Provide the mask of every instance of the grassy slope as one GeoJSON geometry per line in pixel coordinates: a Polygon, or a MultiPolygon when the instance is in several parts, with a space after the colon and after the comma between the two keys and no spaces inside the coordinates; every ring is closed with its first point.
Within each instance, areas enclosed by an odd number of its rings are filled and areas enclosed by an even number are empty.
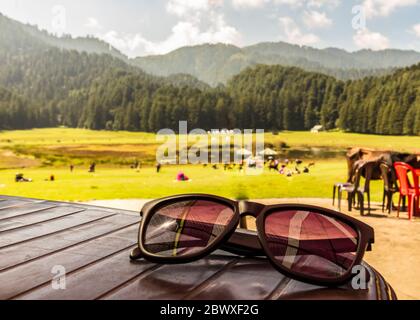
{"type": "Polygon", "coordinates": [[[128,132],[98,131],[79,129],[56,128],[52,129],[38,129],[30,130],[8,131],[0,132],[0,147],[14,145],[67,145],[90,144],[116,144],[155,143],[155,135],[147,133],[128,132]]]}
{"type": "MultiPolygon", "coordinates": [[[[70,173],[68,169],[58,168],[26,169],[22,171],[26,177],[34,179],[34,183],[15,183],[13,179],[16,171],[10,170],[0,171],[0,194],[32,197],[53,200],[78,200],[111,199],[152,198],[175,194],[195,192],[202,193],[208,193],[235,198],[274,198],[283,197],[288,198],[311,197],[330,198],[332,193],[332,183],[343,180],[346,172],[346,165],[344,161],[335,160],[331,161],[318,162],[309,175],[299,175],[289,178],[274,172],[256,176],[240,174],[238,171],[226,172],[222,170],[215,171],[210,168],[204,168],[200,166],[174,167],[164,167],[162,174],[157,174],[153,168],[145,168],[138,172],[128,169],[115,169],[99,168],[96,174],[87,173],[87,168],[78,168],[74,173],[70,173]],[[180,169],[193,180],[190,182],[179,183],[174,180],[180,169]],[[53,173],[58,181],[52,182],[44,181],[53,173]]],[[[377,182],[372,188],[375,201],[381,198],[381,182],[377,182]]]]}
{"type": "MultiPolygon", "coordinates": [[[[0,132],[0,148],[15,145],[69,145],[92,144],[156,144],[156,135],[148,133],[129,132],[95,131],[79,129],[66,129],[58,128],[56,129],[41,129],[21,131],[8,131],[0,132]]],[[[420,151],[420,137],[396,136],[388,136],[353,134],[338,132],[330,132],[315,134],[307,132],[282,132],[275,136],[270,133],[266,133],[266,142],[275,144],[279,142],[286,142],[289,146],[296,147],[303,146],[320,147],[345,148],[358,146],[382,149],[391,149],[401,151],[420,151]]]]}
{"type": "MultiPolygon", "coordinates": [[[[66,167],[59,166],[65,162],[57,161],[55,166],[7,170],[11,163],[20,159],[10,155],[11,158],[1,157],[0,164],[0,188],[0,194],[40,198],[54,200],[81,200],[106,199],[153,198],[172,194],[190,192],[206,192],[235,198],[318,197],[331,198],[331,187],[334,182],[345,180],[346,172],[346,162],[342,159],[334,159],[326,161],[318,161],[316,166],[309,175],[304,175],[287,178],[278,174],[267,172],[260,176],[248,176],[233,172],[216,171],[198,166],[181,168],[194,181],[187,183],[177,183],[173,181],[181,167],[165,167],[162,174],[157,175],[152,168],[143,168],[140,173],[126,168],[118,168],[100,164],[96,175],[88,174],[86,164],[80,165],[72,175],[66,167]],[[22,172],[28,177],[34,179],[35,183],[17,184],[12,180],[17,171],[22,172]],[[56,182],[44,182],[52,173],[58,178],[56,182]],[[8,166],[1,165],[7,162],[8,166]]],[[[26,150],[30,154],[34,149],[41,153],[41,159],[56,154],[58,148],[62,159],[82,157],[78,163],[83,163],[83,154],[86,150],[92,153],[88,157],[110,153],[109,157],[118,157],[123,158],[134,153],[153,155],[156,147],[155,135],[142,133],[116,132],[98,132],[75,129],[43,129],[39,130],[0,132],[0,149],[7,156],[9,150],[26,150]],[[85,150],[75,155],[76,150],[85,150]]],[[[313,134],[302,132],[285,132],[275,136],[266,134],[266,143],[277,145],[281,142],[285,142],[292,147],[319,147],[342,148],[358,146],[405,151],[414,151],[420,149],[420,137],[388,137],[338,133],[340,132],[313,134]]],[[[375,201],[381,198],[381,182],[376,182],[373,188],[375,201]]],[[[22,166],[32,165],[37,162],[22,159],[22,166]]]]}
{"type": "Polygon", "coordinates": [[[370,148],[384,150],[390,150],[406,152],[420,152],[420,137],[410,136],[392,136],[370,135],[348,133],[336,132],[326,132],[317,134],[313,134],[308,132],[283,132],[276,136],[269,134],[266,135],[266,141],[269,142],[273,141],[273,145],[277,141],[284,141],[290,146],[294,147],[298,146],[313,147],[347,148],[358,147],[370,148]]]}

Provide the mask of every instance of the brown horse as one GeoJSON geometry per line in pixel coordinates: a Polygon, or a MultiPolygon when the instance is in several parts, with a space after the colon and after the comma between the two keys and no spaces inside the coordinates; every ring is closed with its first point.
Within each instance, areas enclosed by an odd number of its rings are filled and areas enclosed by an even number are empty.
{"type": "Polygon", "coordinates": [[[415,154],[401,153],[390,151],[379,150],[358,148],[354,148],[349,150],[347,154],[348,174],[348,181],[351,181],[353,174],[354,169],[356,161],[363,160],[369,162],[376,162],[377,164],[374,168],[372,175],[372,180],[381,180],[381,175],[380,164],[385,163],[392,168],[395,162],[404,162],[409,164],[415,168],[420,168],[420,154],[415,154]]]}

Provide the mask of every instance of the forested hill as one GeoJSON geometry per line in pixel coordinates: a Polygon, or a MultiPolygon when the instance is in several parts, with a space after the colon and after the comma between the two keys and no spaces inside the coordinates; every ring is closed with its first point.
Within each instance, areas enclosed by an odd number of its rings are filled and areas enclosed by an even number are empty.
{"type": "Polygon", "coordinates": [[[155,77],[147,75],[139,69],[129,66],[121,60],[108,55],[82,53],[72,50],[63,50],[50,45],[28,33],[25,27],[10,20],[0,17],[0,76],[0,86],[13,93],[11,97],[19,96],[21,100],[25,101],[23,113],[22,108],[8,108],[9,117],[15,121],[0,120],[1,128],[19,128],[53,126],[62,122],[60,109],[68,99],[78,96],[80,92],[92,86],[93,82],[104,77],[109,77],[110,72],[130,72],[146,83],[158,81],[155,77]],[[29,118],[29,123],[22,119],[29,118]]]}
{"type": "MultiPolygon", "coordinates": [[[[306,72],[297,68],[261,65],[245,71],[231,80],[227,87],[204,89],[186,86],[180,87],[140,73],[135,73],[119,68],[111,68],[92,80],[90,85],[75,86],[71,91],[61,90],[81,81],[77,77],[65,76],[62,81],[50,81],[51,91],[46,91],[45,82],[33,80],[36,85],[28,94],[33,94],[36,99],[22,98],[6,90],[0,106],[0,114],[8,114],[7,121],[0,121],[0,129],[43,127],[62,125],[95,129],[146,131],[155,132],[163,128],[178,129],[178,120],[188,120],[190,128],[257,128],[269,130],[309,130],[314,124],[322,123],[327,129],[340,128],[354,132],[392,134],[420,134],[420,65],[398,71],[395,75],[379,78],[368,78],[362,81],[343,82],[321,74],[306,72]],[[49,98],[49,92],[63,92],[49,98]],[[41,103],[43,95],[45,103],[41,103]]],[[[60,54],[78,55],[73,52],[60,54]]],[[[42,71],[34,68],[34,74],[42,71]]],[[[99,59],[96,55],[88,59],[99,59]]],[[[73,61],[63,57],[63,61],[73,61]]],[[[82,74],[80,70],[74,74],[82,74]]]]}
{"type": "Polygon", "coordinates": [[[0,87],[0,129],[9,127],[14,128],[20,128],[31,127],[31,120],[27,115],[26,111],[28,102],[19,96],[5,89],[0,87]],[[16,115],[22,115],[19,117],[16,115]]]}
{"type": "MultiPolygon", "coordinates": [[[[82,110],[87,102],[86,95],[96,83],[119,78],[129,74],[149,92],[153,92],[162,86],[169,86],[180,87],[189,86],[203,89],[209,86],[188,75],[174,75],[169,78],[163,78],[150,75],[118,58],[109,54],[101,54],[100,46],[95,46],[96,40],[92,40],[91,47],[100,53],[90,53],[87,47],[78,47],[78,50],[68,50],[59,46],[65,42],[73,47],[77,45],[78,41],[69,39],[60,39],[38,30],[34,27],[21,24],[0,14],[0,85],[2,97],[0,108],[0,129],[7,129],[55,126],[61,124],[95,127],[93,123],[86,124],[79,120],[82,110]]],[[[122,96],[124,92],[118,92],[115,96],[122,96]]],[[[130,88],[122,88],[115,86],[128,92],[130,88]]],[[[119,100],[113,96],[114,102],[119,100]]],[[[114,110],[106,110],[112,114],[114,110]]],[[[115,88],[110,89],[114,94],[115,88]]]]}
{"type": "Polygon", "coordinates": [[[420,135],[420,64],[400,70],[388,76],[344,82],[323,74],[310,72],[294,67],[259,65],[247,68],[229,81],[226,86],[210,87],[191,76],[183,74],[165,78],[150,75],[118,58],[107,54],[96,54],[59,48],[32,34],[23,26],[0,16],[0,129],[19,129],[39,127],[52,127],[61,125],[94,129],[156,131],[165,128],[177,129],[179,120],[188,120],[190,128],[256,128],[270,130],[308,130],[314,125],[320,123],[328,129],[339,128],[355,132],[390,134],[411,134],[420,135]]]}
{"type": "Polygon", "coordinates": [[[420,135],[420,63],[411,67],[399,70],[392,75],[377,78],[372,77],[361,80],[342,82],[321,74],[303,72],[296,68],[286,68],[278,66],[260,66],[245,71],[231,80],[228,86],[229,97],[233,100],[235,119],[243,121],[242,126],[249,124],[253,127],[275,128],[282,130],[307,130],[320,123],[327,129],[339,128],[353,132],[383,134],[395,134],[420,135]]]}
{"type": "Polygon", "coordinates": [[[373,51],[369,50],[363,50],[351,53],[344,50],[334,48],[318,49],[280,42],[276,43],[263,43],[243,48],[239,48],[231,45],[217,44],[208,44],[197,46],[181,48],[164,55],[135,58],[134,63],[149,73],[162,76],[166,76],[176,73],[188,73],[214,86],[220,83],[225,83],[233,76],[238,74],[248,67],[258,64],[293,66],[299,67],[307,71],[318,72],[330,75],[342,80],[360,79],[369,76],[378,76],[392,73],[397,68],[413,65],[420,62],[420,53],[414,51],[392,50],[373,51]]]}
{"type": "Polygon", "coordinates": [[[367,78],[362,81],[348,82],[339,102],[340,114],[338,125],[345,130],[357,132],[414,135],[420,135],[420,63],[412,67],[400,70],[392,75],[380,78],[367,78]]]}
{"type": "Polygon", "coordinates": [[[39,30],[37,26],[30,25],[21,23],[5,16],[0,13],[0,43],[7,43],[7,50],[14,49],[22,51],[26,51],[32,48],[38,48],[47,46],[60,49],[73,50],[80,52],[103,54],[107,54],[115,57],[121,60],[128,61],[127,57],[107,43],[94,37],[80,37],[74,38],[69,35],[64,35],[61,37],[54,36],[45,31],[39,30]]]}

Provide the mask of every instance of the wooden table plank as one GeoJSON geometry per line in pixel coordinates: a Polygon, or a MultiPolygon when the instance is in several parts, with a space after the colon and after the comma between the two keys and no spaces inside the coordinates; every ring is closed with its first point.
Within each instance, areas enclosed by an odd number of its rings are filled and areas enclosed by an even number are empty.
{"type": "Polygon", "coordinates": [[[58,206],[38,211],[27,214],[0,220],[0,236],[2,232],[30,226],[36,224],[43,223],[81,212],[85,211],[85,209],[69,206],[58,206]]]}
{"type": "MultiPolygon", "coordinates": [[[[118,288],[101,298],[107,300],[145,300],[166,299],[170,298],[176,300],[180,300],[184,297],[192,292],[204,282],[220,272],[229,265],[233,261],[224,259],[218,256],[212,256],[189,264],[177,265],[164,265],[157,269],[133,279],[123,287],[118,288]]],[[[235,257],[233,263],[239,259],[235,257]]],[[[140,266],[143,263],[139,262],[140,266]]]]}
{"type": "Polygon", "coordinates": [[[34,291],[20,296],[16,299],[23,300],[48,300],[52,299],[59,300],[93,300],[112,290],[139,276],[148,270],[156,267],[144,261],[136,263],[129,263],[129,254],[130,250],[124,250],[107,259],[102,260],[88,268],[84,268],[71,274],[66,277],[66,290],[54,290],[49,283],[34,291]]]}
{"type": "MultiPolygon", "coordinates": [[[[25,205],[26,204],[34,202],[32,201],[28,201],[20,199],[5,199],[5,200],[0,202],[0,209],[11,208],[25,205]]],[[[1,215],[1,211],[0,213],[1,215]]]]}
{"type": "Polygon", "coordinates": [[[54,204],[46,202],[41,202],[39,203],[26,203],[23,205],[17,207],[7,208],[0,209],[0,221],[4,220],[5,219],[18,217],[22,215],[30,214],[34,213],[51,208],[54,208],[58,206],[57,204],[54,204]]]}
{"type": "Polygon", "coordinates": [[[37,287],[52,282],[54,275],[50,272],[54,266],[63,266],[67,274],[101,260],[120,251],[127,250],[136,244],[134,237],[137,231],[137,227],[129,227],[129,228],[101,238],[91,241],[82,244],[36,260],[29,264],[25,264],[20,266],[0,273],[0,281],[2,288],[0,291],[0,299],[11,299],[19,295],[37,287]]]}
{"type": "Polygon", "coordinates": [[[0,271],[38,258],[47,254],[51,254],[56,252],[78,244],[84,242],[94,239],[133,225],[137,226],[139,218],[127,215],[119,215],[103,219],[104,220],[94,221],[85,225],[79,226],[50,235],[49,235],[27,242],[10,246],[6,248],[0,249],[0,255],[3,257],[0,260],[0,271]]]}
{"type": "Polygon", "coordinates": [[[42,224],[42,223],[32,226],[14,231],[14,230],[3,232],[0,238],[0,249],[4,247],[30,240],[50,234],[58,232],[84,224],[103,219],[115,215],[115,212],[114,214],[97,210],[86,210],[86,211],[52,221],[42,224]]]}
{"type": "Polygon", "coordinates": [[[222,296],[226,299],[241,300],[248,300],[252,298],[258,300],[262,300],[267,299],[285,277],[277,271],[268,263],[266,259],[246,259],[245,257],[230,267],[225,269],[224,272],[220,273],[209,282],[200,287],[189,295],[187,299],[194,299],[198,300],[207,299],[217,299],[222,296]]]}

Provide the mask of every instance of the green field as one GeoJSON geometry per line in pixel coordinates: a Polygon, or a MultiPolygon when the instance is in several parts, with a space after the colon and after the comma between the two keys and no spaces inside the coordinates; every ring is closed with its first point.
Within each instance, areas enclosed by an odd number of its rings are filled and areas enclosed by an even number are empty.
{"type": "MultiPolygon", "coordinates": [[[[99,169],[95,174],[88,173],[86,169],[77,169],[72,174],[68,169],[60,168],[51,168],[29,169],[22,170],[26,177],[33,179],[34,183],[15,183],[13,179],[16,171],[10,170],[0,171],[0,194],[7,195],[14,195],[53,200],[63,200],[82,201],[98,199],[117,199],[152,198],[181,193],[207,193],[236,198],[248,198],[252,199],[273,198],[331,197],[333,182],[343,181],[346,171],[346,165],[344,161],[335,160],[317,163],[309,174],[296,175],[289,178],[274,172],[271,173],[267,171],[262,175],[254,176],[241,173],[237,170],[232,171],[216,170],[199,166],[172,167],[164,167],[161,173],[157,174],[153,168],[145,168],[137,172],[137,170],[108,168],[99,169]],[[175,182],[177,174],[181,170],[193,181],[187,182],[175,182]],[[56,176],[56,182],[45,181],[52,173],[56,176]]],[[[379,183],[373,187],[375,200],[380,200],[381,183],[379,183]]]]}
{"type": "MultiPolygon", "coordinates": [[[[43,146],[106,145],[156,145],[156,135],[149,133],[102,131],[97,131],[78,129],[57,128],[55,129],[44,129],[13,131],[6,131],[0,132],[0,148],[20,145],[25,146],[43,146]]],[[[411,151],[420,150],[420,137],[410,136],[390,136],[370,135],[335,132],[322,132],[317,134],[313,134],[309,132],[281,132],[276,135],[267,133],[265,138],[266,142],[276,144],[279,142],[284,142],[293,147],[305,146],[308,147],[330,147],[339,148],[360,147],[384,149],[391,149],[397,151],[411,151]]]]}
{"type": "MultiPolygon", "coordinates": [[[[331,198],[333,183],[346,180],[347,167],[344,157],[319,160],[315,158],[316,165],[309,174],[296,175],[291,178],[266,170],[264,174],[256,176],[243,174],[236,169],[231,171],[217,170],[200,166],[165,166],[160,174],[156,173],[153,165],[155,151],[158,145],[155,135],[142,133],[94,131],[74,129],[42,129],[38,130],[0,132],[0,194],[39,198],[53,200],[67,200],[82,201],[98,199],[117,199],[154,198],[167,195],[192,192],[209,193],[235,198],[295,198],[314,197],[331,198]],[[14,177],[18,172],[35,181],[31,183],[14,183],[14,177]],[[181,170],[193,180],[190,182],[175,182],[176,175],[181,170]],[[139,171],[130,169],[129,164],[136,159],[142,161],[144,167],[139,171]],[[87,165],[94,160],[99,164],[95,174],[88,173],[87,165]],[[71,173],[68,166],[72,162],[76,167],[75,172],[71,173]],[[46,181],[51,174],[57,178],[55,182],[46,181]]],[[[310,147],[323,148],[331,148],[344,151],[350,147],[365,147],[413,152],[420,148],[420,137],[371,136],[336,132],[315,134],[304,132],[286,132],[276,135],[266,134],[266,143],[276,146],[287,144],[290,148],[310,147]]],[[[383,186],[379,180],[372,187],[374,200],[380,200],[383,186]]],[[[306,164],[314,159],[305,159],[306,164]]]]}

